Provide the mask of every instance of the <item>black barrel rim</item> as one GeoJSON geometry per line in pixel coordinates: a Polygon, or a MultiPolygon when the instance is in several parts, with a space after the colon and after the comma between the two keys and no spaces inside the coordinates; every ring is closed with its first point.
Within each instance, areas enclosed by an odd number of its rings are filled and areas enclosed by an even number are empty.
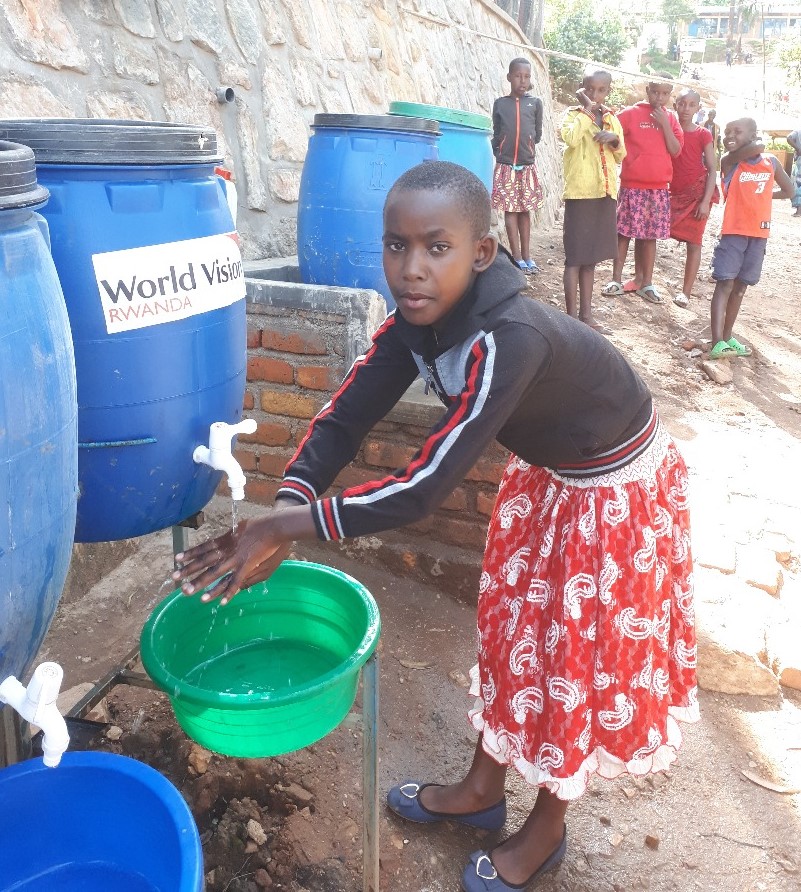
{"type": "Polygon", "coordinates": [[[394,131],[404,131],[437,136],[440,132],[439,123],[434,120],[416,117],[397,115],[367,115],[345,114],[315,114],[313,124],[315,128],[327,128],[365,129],[394,131]]]}
{"type": "Polygon", "coordinates": [[[212,127],[164,122],[105,119],[58,118],[0,119],[0,140],[10,140],[28,146],[33,150],[37,164],[72,164],[81,165],[114,164],[140,165],[218,163],[223,159],[218,150],[216,132],[212,127]]]}
{"type": "Polygon", "coordinates": [[[32,150],[27,146],[0,139],[0,210],[27,208],[38,206],[46,202],[49,197],[49,191],[37,182],[35,158],[32,150]]]}

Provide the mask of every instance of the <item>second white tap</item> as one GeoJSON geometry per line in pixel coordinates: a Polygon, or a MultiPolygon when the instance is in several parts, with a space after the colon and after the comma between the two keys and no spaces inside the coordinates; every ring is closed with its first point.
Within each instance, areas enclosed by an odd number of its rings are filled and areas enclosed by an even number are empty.
{"type": "Polygon", "coordinates": [[[14,708],[24,720],[39,727],[43,731],[42,747],[44,764],[49,767],[57,766],[69,743],[69,735],[64,717],[58,711],[57,700],[64,671],[59,664],[52,662],[43,662],[35,670],[27,688],[14,676],[9,676],[0,683],[0,704],[7,704],[14,708]]]}

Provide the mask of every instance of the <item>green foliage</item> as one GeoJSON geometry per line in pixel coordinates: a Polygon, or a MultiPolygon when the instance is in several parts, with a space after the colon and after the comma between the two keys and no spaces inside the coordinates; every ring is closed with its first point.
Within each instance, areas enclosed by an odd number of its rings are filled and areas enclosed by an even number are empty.
{"type": "Polygon", "coordinates": [[[613,109],[619,109],[627,106],[633,104],[629,86],[619,81],[614,81],[608,97],[605,104],[613,109]]]}
{"type": "MultiPolygon", "coordinates": [[[[545,44],[548,48],[562,52],[591,59],[601,64],[618,65],[630,42],[620,18],[615,12],[601,10],[590,0],[575,0],[561,5],[556,15],[551,15],[551,23],[544,35],[545,44]]],[[[550,57],[549,63],[552,76],[559,83],[569,82],[577,83],[581,80],[583,64],[550,57]]]]}
{"type": "Polygon", "coordinates": [[[797,37],[791,37],[782,41],[779,52],[779,64],[786,71],[789,83],[797,86],[801,86],[801,38],[797,37]]]}
{"type": "Polygon", "coordinates": [[[705,50],[703,58],[705,62],[724,62],[727,47],[725,39],[709,38],[706,42],[705,50]]]}
{"type": "Polygon", "coordinates": [[[746,0],[739,3],[741,32],[750,29],[759,12],[759,5],[757,0],[746,0]]]}
{"type": "Polygon", "coordinates": [[[640,70],[648,74],[669,75],[673,77],[679,77],[681,66],[680,62],[673,60],[671,56],[658,52],[647,51],[643,53],[640,59],[640,70]]]}
{"type": "Polygon", "coordinates": [[[691,21],[695,16],[695,4],[689,0],[662,0],[660,13],[658,18],[667,24],[670,30],[670,36],[671,44],[677,41],[679,23],[683,21],[691,21]]]}

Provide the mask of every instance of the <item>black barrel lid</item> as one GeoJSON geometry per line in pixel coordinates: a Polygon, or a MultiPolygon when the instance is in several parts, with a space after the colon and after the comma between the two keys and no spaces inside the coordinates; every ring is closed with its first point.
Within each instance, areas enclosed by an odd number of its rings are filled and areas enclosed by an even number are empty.
{"type": "Polygon", "coordinates": [[[366,115],[344,114],[315,114],[313,123],[314,127],[327,127],[369,129],[374,129],[392,131],[408,131],[438,135],[440,130],[438,121],[416,117],[397,115],[366,115]]]}
{"type": "Polygon", "coordinates": [[[215,163],[222,160],[217,145],[216,131],[210,127],[162,122],[94,119],[39,118],[35,119],[0,119],[0,138],[18,142],[33,148],[37,164],[118,164],[141,165],[215,163]]]}
{"type": "Polygon", "coordinates": [[[0,139],[0,210],[31,207],[43,204],[49,197],[49,191],[37,183],[34,153],[29,147],[0,139]]]}

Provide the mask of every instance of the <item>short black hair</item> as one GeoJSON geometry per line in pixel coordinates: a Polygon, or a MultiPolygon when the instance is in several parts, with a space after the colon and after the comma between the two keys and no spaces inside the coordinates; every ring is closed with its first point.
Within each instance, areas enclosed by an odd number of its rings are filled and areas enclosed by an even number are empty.
{"type": "Polygon", "coordinates": [[[755,119],[750,117],[740,117],[742,118],[735,119],[729,122],[726,126],[733,124],[739,123],[744,126],[747,126],[753,133],[755,137],[758,133],[758,125],[755,119]]]}
{"type": "Polygon", "coordinates": [[[600,68],[596,65],[591,63],[586,66],[583,72],[582,84],[589,80],[598,79],[605,79],[610,85],[613,79],[610,71],[606,69],[600,68]]]}
{"type": "Polygon", "coordinates": [[[514,67],[520,65],[524,65],[530,68],[532,67],[530,60],[524,57],[516,57],[509,62],[508,73],[511,73],[514,67]]]}
{"type": "Polygon", "coordinates": [[[459,205],[470,225],[473,234],[478,240],[488,234],[491,221],[491,206],[490,195],[481,180],[472,172],[463,166],[447,161],[423,161],[403,173],[389,190],[386,201],[399,192],[412,191],[439,191],[448,193],[459,205]]]}

